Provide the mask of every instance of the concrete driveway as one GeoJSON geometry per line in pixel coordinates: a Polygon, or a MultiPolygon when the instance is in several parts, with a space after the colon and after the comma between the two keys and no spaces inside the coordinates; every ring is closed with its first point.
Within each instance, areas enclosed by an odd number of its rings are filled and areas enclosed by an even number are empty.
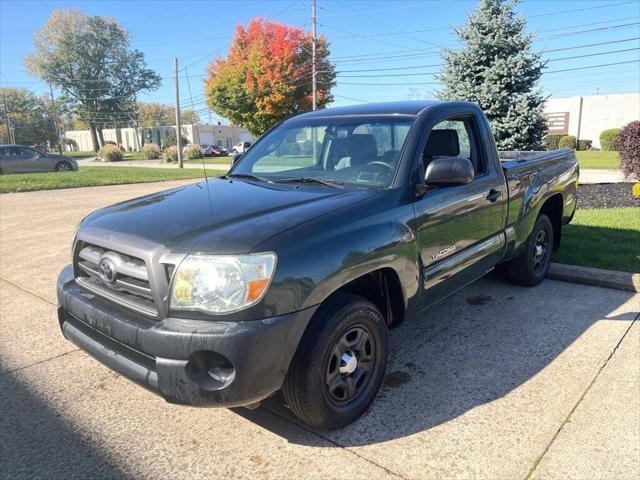
{"type": "Polygon", "coordinates": [[[320,478],[324,479],[437,478],[523,479],[527,478],[636,479],[640,473],[640,327],[637,322],[640,298],[627,292],[549,281],[533,289],[513,287],[494,275],[471,285],[431,310],[425,319],[411,319],[392,333],[392,356],[382,392],[362,420],[338,432],[316,432],[298,423],[277,396],[255,411],[175,407],[105,368],[63,338],[57,326],[54,283],[58,272],[69,260],[72,228],[85,214],[101,206],[185,182],[161,184],[129,185],[0,195],[0,464],[4,478],[320,478]]]}

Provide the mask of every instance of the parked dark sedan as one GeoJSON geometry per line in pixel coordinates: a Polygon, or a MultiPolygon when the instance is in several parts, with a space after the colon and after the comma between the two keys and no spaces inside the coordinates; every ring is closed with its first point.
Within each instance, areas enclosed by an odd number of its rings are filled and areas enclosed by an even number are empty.
{"type": "Polygon", "coordinates": [[[78,165],[75,159],[69,157],[47,153],[34,148],[20,145],[0,145],[0,174],[9,173],[31,173],[35,172],[72,171],[78,170],[78,165]]]}
{"type": "Polygon", "coordinates": [[[203,152],[205,157],[226,156],[228,156],[228,151],[226,148],[218,146],[208,145],[202,145],[203,152]]]}

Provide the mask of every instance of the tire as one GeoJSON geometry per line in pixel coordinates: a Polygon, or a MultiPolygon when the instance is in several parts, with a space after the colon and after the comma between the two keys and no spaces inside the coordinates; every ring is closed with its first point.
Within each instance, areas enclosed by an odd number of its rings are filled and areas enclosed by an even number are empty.
{"type": "Polygon", "coordinates": [[[60,161],[55,165],[54,170],[57,172],[61,172],[72,171],[72,167],[70,163],[66,161],[60,161]]]}
{"type": "Polygon", "coordinates": [[[291,364],[282,389],[285,400],[295,415],[311,426],[326,429],[337,429],[354,421],[366,411],[376,396],[384,376],[388,353],[388,328],[382,315],[375,305],[363,298],[355,295],[338,294],[320,307],[306,331],[291,364]]]}
{"type": "Polygon", "coordinates": [[[507,266],[510,280],[518,285],[527,286],[534,286],[539,284],[545,277],[548,271],[551,259],[554,239],[554,233],[551,221],[546,215],[542,214],[537,218],[532,231],[521,254],[509,262],[507,266]]]}

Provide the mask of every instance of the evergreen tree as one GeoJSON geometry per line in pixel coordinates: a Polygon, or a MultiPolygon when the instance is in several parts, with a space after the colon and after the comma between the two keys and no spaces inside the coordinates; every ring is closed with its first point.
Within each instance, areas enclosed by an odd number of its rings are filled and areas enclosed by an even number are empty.
{"type": "Polygon", "coordinates": [[[477,10],[469,14],[466,25],[455,30],[462,46],[459,50],[445,49],[443,53],[444,67],[439,79],[445,87],[438,95],[443,99],[472,101],[478,103],[484,110],[490,122],[499,150],[542,150],[542,139],[547,127],[543,114],[544,98],[538,84],[545,64],[541,60],[541,53],[532,51],[532,36],[526,32],[526,20],[514,12],[518,0],[480,0],[477,10]]]}

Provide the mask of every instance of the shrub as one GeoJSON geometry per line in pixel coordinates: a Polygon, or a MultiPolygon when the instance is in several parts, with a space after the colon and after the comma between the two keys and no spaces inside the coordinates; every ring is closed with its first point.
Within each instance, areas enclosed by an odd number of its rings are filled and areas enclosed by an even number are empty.
{"type": "Polygon", "coordinates": [[[144,145],[142,149],[143,155],[146,159],[156,159],[160,158],[161,151],[159,147],[159,146],[154,143],[149,143],[144,145]]]}
{"type": "Polygon", "coordinates": [[[592,140],[583,139],[579,139],[577,143],[577,149],[582,151],[585,150],[591,150],[592,148],[592,140]]]}
{"type": "Polygon", "coordinates": [[[173,146],[169,147],[167,147],[163,152],[163,160],[166,162],[177,162],[178,158],[177,147],[173,146]]]}
{"type": "Polygon", "coordinates": [[[567,135],[560,138],[558,145],[559,148],[568,148],[575,149],[576,147],[576,137],[571,135],[567,135]]]}
{"type": "Polygon", "coordinates": [[[640,179],[640,121],[636,120],[631,122],[622,128],[617,139],[617,144],[620,161],[620,167],[622,171],[627,178],[631,178],[640,179]]]}
{"type": "Polygon", "coordinates": [[[185,160],[198,159],[203,157],[203,151],[200,145],[195,144],[191,144],[184,149],[183,156],[185,160]]]}
{"type": "Polygon", "coordinates": [[[546,150],[557,150],[559,147],[559,143],[560,139],[565,135],[558,135],[555,134],[551,135],[546,135],[543,140],[544,144],[545,144],[546,150]]]}
{"type": "Polygon", "coordinates": [[[98,154],[102,161],[105,162],[122,161],[123,157],[122,151],[116,146],[111,144],[106,144],[99,150],[98,154]]]}
{"type": "Polygon", "coordinates": [[[599,139],[600,139],[601,149],[604,151],[618,151],[617,145],[617,138],[620,133],[621,129],[617,128],[613,128],[601,132],[599,139]]]}

